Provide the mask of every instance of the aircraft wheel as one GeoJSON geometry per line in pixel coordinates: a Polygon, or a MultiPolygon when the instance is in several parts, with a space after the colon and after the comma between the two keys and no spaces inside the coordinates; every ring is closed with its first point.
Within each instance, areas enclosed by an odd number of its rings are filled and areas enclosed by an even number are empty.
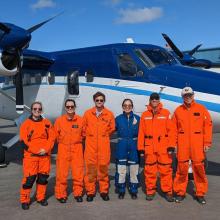
{"type": "Polygon", "coordinates": [[[2,168],[7,167],[7,163],[5,161],[5,149],[0,142],[0,168],[2,168]]]}

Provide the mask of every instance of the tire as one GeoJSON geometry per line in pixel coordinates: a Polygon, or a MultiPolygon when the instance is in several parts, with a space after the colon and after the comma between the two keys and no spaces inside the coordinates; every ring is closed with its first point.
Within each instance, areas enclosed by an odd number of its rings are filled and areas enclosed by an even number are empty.
{"type": "Polygon", "coordinates": [[[5,163],[5,150],[3,146],[2,146],[0,142],[0,164],[3,163],[5,163]]]}

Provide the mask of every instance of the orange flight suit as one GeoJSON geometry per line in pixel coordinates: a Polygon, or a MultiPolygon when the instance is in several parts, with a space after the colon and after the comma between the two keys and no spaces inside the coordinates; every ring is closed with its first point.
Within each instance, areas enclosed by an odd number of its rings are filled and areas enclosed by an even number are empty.
{"type": "Polygon", "coordinates": [[[83,190],[84,166],[83,154],[82,139],[82,118],[75,114],[72,120],[68,119],[68,115],[63,115],[56,120],[54,127],[56,134],[58,144],[58,151],[56,163],[56,178],[55,195],[57,199],[63,198],[67,198],[67,180],[70,167],[71,169],[73,183],[72,188],[73,186],[73,193],[74,197],[82,196],[83,190]]]}
{"type": "Polygon", "coordinates": [[[24,176],[22,182],[22,186],[20,194],[20,199],[21,203],[30,203],[30,195],[31,189],[36,179],[36,195],[37,201],[41,201],[45,198],[46,188],[48,182],[47,180],[49,176],[50,168],[50,157],[51,151],[53,147],[55,139],[55,134],[52,125],[48,119],[41,118],[37,121],[34,121],[30,115],[29,119],[25,120],[23,124],[21,125],[20,130],[20,140],[24,143],[25,149],[24,147],[23,170],[24,176]],[[42,147],[47,153],[43,156],[38,155],[39,151],[42,147]]]}
{"type": "Polygon", "coordinates": [[[205,155],[204,150],[204,146],[211,146],[212,142],[212,121],[209,113],[203,105],[193,102],[190,108],[188,108],[183,104],[178,107],[177,108],[174,113],[173,118],[176,130],[177,152],[178,165],[177,170],[176,176],[174,182],[174,190],[177,195],[184,196],[186,192],[186,189],[188,181],[188,176],[189,160],[192,159],[192,164],[194,179],[196,190],[196,196],[204,196],[208,189],[208,183],[207,178],[205,172],[204,163],[205,155]]]}
{"type": "Polygon", "coordinates": [[[145,175],[146,195],[153,195],[156,191],[157,171],[160,173],[160,178],[161,188],[164,193],[172,194],[172,156],[167,153],[167,147],[175,147],[175,142],[174,127],[170,116],[170,112],[166,109],[162,108],[162,104],[160,103],[156,114],[154,114],[151,106],[148,104],[147,109],[142,115],[140,121],[138,140],[138,150],[145,151],[145,175]]]}
{"type": "Polygon", "coordinates": [[[110,136],[115,129],[115,123],[114,116],[112,112],[105,108],[103,110],[101,114],[97,117],[96,114],[96,108],[94,107],[85,112],[83,119],[84,123],[83,128],[86,139],[85,145],[86,144],[84,155],[85,159],[86,170],[85,181],[85,187],[88,195],[95,195],[96,189],[96,184],[97,176],[99,183],[100,193],[108,193],[109,189],[109,181],[108,170],[110,162],[110,153],[111,155],[110,146],[110,136]]]}

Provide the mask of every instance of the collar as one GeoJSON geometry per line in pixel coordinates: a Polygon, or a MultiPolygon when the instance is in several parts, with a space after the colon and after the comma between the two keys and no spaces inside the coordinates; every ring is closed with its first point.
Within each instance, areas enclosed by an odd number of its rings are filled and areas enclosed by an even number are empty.
{"type": "Polygon", "coordinates": [[[65,117],[67,121],[74,121],[78,118],[77,117],[75,113],[74,114],[72,119],[67,116],[69,115],[65,114],[64,117],[65,117]]]}
{"type": "MultiPolygon", "coordinates": [[[[157,113],[160,113],[163,107],[163,104],[160,102],[157,108],[157,113]]],[[[153,109],[151,105],[149,105],[151,104],[147,105],[147,110],[153,113],[153,109]]]]}
{"type": "MultiPolygon", "coordinates": [[[[97,109],[98,108],[94,107],[91,109],[93,114],[96,115],[97,111],[97,109]]],[[[104,107],[101,113],[101,115],[106,114],[106,108],[104,107]]]]}
{"type": "Polygon", "coordinates": [[[193,100],[190,106],[191,107],[187,107],[185,103],[183,103],[183,107],[187,109],[191,109],[196,103],[195,100],[193,100]]]}
{"type": "Polygon", "coordinates": [[[40,122],[44,119],[43,118],[41,115],[38,120],[34,120],[32,116],[32,113],[29,117],[30,120],[34,122],[40,122]]]}
{"type": "MultiPolygon", "coordinates": [[[[134,115],[133,111],[131,111],[130,114],[129,118],[132,118],[134,115]]],[[[123,113],[124,117],[128,118],[127,117],[127,115],[124,111],[123,113]]]]}

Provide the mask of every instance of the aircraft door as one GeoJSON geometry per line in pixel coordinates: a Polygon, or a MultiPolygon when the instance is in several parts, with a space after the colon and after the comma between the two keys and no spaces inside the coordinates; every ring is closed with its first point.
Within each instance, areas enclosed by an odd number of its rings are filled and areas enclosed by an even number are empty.
{"type": "Polygon", "coordinates": [[[71,95],[79,95],[79,72],[77,71],[70,71],[72,72],[68,73],[67,77],[67,81],[68,93],[71,95]]]}

